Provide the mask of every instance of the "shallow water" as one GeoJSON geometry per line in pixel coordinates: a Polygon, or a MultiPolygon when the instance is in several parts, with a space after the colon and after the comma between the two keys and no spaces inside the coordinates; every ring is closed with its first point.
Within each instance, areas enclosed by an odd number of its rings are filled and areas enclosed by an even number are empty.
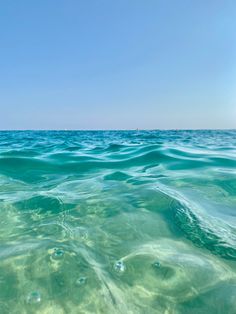
{"type": "Polygon", "coordinates": [[[0,299],[0,313],[58,313],[205,313],[236,313],[236,131],[63,131],[45,132],[0,132],[0,299]]]}

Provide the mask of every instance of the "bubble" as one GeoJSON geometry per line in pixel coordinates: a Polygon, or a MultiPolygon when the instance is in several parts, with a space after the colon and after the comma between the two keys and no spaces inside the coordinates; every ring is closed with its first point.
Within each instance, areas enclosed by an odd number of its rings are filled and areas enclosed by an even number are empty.
{"type": "Polygon", "coordinates": [[[65,252],[63,252],[65,251],[59,248],[54,248],[54,252],[52,254],[53,259],[61,259],[64,255],[65,252]]]}
{"type": "Polygon", "coordinates": [[[87,279],[86,277],[81,277],[76,280],[76,285],[79,286],[84,285],[86,283],[87,279]]]}
{"type": "Polygon", "coordinates": [[[153,263],[153,267],[156,268],[160,268],[161,267],[161,263],[158,261],[157,261],[153,263]]]}
{"type": "Polygon", "coordinates": [[[114,267],[115,271],[119,273],[123,273],[126,269],[126,267],[124,263],[122,262],[124,261],[117,261],[114,265],[114,267]]]}
{"type": "Polygon", "coordinates": [[[31,304],[35,304],[40,302],[41,300],[41,296],[39,292],[38,291],[34,291],[30,293],[29,294],[27,297],[27,303],[31,304]]]}

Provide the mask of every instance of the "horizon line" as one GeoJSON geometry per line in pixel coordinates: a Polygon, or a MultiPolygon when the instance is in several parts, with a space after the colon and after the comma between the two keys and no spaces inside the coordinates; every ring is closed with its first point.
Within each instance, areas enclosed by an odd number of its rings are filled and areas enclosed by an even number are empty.
{"type": "Polygon", "coordinates": [[[23,131],[21,132],[28,131],[69,131],[67,132],[74,131],[121,131],[207,131],[205,130],[212,131],[232,131],[236,130],[236,128],[165,128],[158,129],[146,128],[142,129],[136,128],[132,128],[134,129],[0,129],[0,132],[6,132],[23,131]]]}

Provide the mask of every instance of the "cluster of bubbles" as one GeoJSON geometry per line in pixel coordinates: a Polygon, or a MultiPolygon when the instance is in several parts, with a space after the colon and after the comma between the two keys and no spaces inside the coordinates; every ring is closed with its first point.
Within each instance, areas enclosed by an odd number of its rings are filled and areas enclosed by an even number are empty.
{"type": "MultiPolygon", "coordinates": [[[[26,298],[26,302],[31,305],[40,303],[41,301],[41,292],[36,290],[29,293],[26,298]]],[[[63,258],[65,254],[65,252],[63,249],[59,248],[55,247],[57,248],[53,248],[53,250],[51,253],[51,258],[54,260],[58,260],[63,258]]],[[[81,276],[75,281],[75,285],[79,287],[85,285],[87,281],[87,277],[83,276],[81,276]]]]}
{"type": "MultiPolygon", "coordinates": [[[[40,303],[42,299],[40,291],[35,290],[31,292],[27,295],[26,302],[31,305],[40,303]]],[[[59,247],[54,247],[50,252],[51,261],[52,260],[58,260],[63,259],[65,255],[65,251],[63,249],[59,247]]],[[[123,260],[118,260],[114,263],[113,268],[113,269],[116,273],[120,274],[123,274],[126,270],[126,265],[123,260]]],[[[87,282],[87,277],[83,276],[81,276],[75,280],[75,285],[78,287],[85,285],[87,282]]],[[[156,260],[158,261],[154,261],[152,265],[155,269],[160,269],[161,265],[160,261],[156,260]]]]}

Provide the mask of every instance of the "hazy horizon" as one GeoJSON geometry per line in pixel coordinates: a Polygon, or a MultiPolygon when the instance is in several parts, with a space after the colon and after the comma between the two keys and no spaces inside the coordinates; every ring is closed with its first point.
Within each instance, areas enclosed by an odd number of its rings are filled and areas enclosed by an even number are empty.
{"type": "Polygon", "coordinates": [[[51,131],[76,131],[82,132],[85,131],[110,131],[235,131],[236,129],[236,128],[213,128],[209,129],[203,128],[197,128],[193,129],[185,128],[169,128],[163,129],[165,128],[160,129],[156,128],[157,129],[147,129],[149,128],[143,129],[138,129],[132,128],[134,129],[0,129],[0,132],[12,132],[23,131],[21,132],[28,131],[36,132],[39,131],[46,131],[44,132],[51,131]]]}

